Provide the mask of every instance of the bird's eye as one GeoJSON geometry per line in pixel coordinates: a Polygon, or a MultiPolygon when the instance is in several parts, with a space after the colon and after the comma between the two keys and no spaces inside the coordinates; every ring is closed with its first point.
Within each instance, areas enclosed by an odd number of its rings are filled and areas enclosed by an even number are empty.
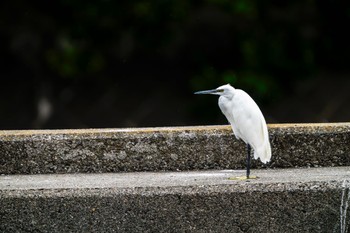
{"type": "Polygon", "coordinates": [[[217,91],[222,93],[223,92],[225,91],[222,89],[218,89],[217,91]]]}

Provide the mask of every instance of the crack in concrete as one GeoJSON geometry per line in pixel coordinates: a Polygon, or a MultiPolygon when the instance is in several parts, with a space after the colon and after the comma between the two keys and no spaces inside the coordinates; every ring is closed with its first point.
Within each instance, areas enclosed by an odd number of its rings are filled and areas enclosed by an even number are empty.
{"type": "Polygon", "coordinates": [[[346,233],[347,231],[347,224],[346,220],[347,214],[347,210],[349,205],[350,197],[350,183],[348,180],[344,180],[342,184],[342,193],[340,211],[340,232],[342,233],[346,233]]]}

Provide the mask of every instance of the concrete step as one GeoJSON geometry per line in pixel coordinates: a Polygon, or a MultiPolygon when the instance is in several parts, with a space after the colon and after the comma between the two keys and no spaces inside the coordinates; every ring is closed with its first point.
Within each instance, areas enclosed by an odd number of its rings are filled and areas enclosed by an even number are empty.
{"type": "Polygon", "coordinates": [[[245,170],[221,170],[178,172],[104,173],[106,174],[65,174],[31,175],[0,175],[0,232],[346,232],[345,227],[350,225],[350,211],[348,207],[350,200],[350,167],[332,167],[334,168],[282,169],[253,170],[252,175],[258,175],[258,179],[247,181],[228,180],[228,177],[245,175],[245,170]]]}
{"type": "MultiPolygon", "coordinates": [[[[240,169],[245,168],[245,146],[242,142],[235,139],[229,126],[206,126],[202,127],[141,128],[129,129],[100,129],[74,130],[0,131],[0,174],[33,174],[56,173],[90,173],[113,172],[198,170],[209,169],[240,169]]],[[[293,124],[269,125],[273,157],[267,167],[274,168],[338,166],[350,166],[350,123],[334,123],[332,124],[293,124]]],[[[265,167],[260,161],[252,161],[253,168],[265,167]]]]}

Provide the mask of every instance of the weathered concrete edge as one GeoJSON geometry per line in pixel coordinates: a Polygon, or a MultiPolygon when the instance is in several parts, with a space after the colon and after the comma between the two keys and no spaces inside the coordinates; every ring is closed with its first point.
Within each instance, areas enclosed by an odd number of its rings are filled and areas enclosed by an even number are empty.
{"type": "MultiPolygon", "coordinates": [[[[43,130],[0,130],[0,140],[18,140],[28,138],[35,139],[34,136],[62,136],[75,138],[77,136],[82,137],[109,138],[117,134],[127,134],[132,135],[152,133],[163,133],[188,132],[199,133],[203,132],[208,133],[213,132],[232,133],[231,127],[228,125],[211,125],[209,126],[189,126],[167,127],[157,127],[135,128],[101,128],[79,129],[65,129],[43,130]]],[[[333,133],[350,132],[350,122],[340,122],[338,123],[304,123],[272,124],[268,124],[268,126],[270,133],[279,133],[286,132],[295,134],[306,133],[333,133]]]]}
{"type": "MultiPolygon", "coordinates": [[[[234,138],[232,131],[229,126],[200,126],[194,127],[137,128],[131,129],[97,129],[77,130],[1,131],[0,136],[0,174],[31,174],[88,172],[88,173],[148,171],[176,170],[231,169],[245,168],[245,146],[243,142],[234,138]]],[[[269,125],[269,131],[272,149],[272,161],[266,166],[276,168],[301,167],[338,166],[350,166],[350,123],[333,123],[329,124],[295,124],[269,125]]],[[[252,167],[267,167],[255,159],[252,163],[252,167]]]]}
{"type": "MultiPolygon", "coordinates": [[[[146,184],[130,188],[105,188],[37,189],[4,190],[0,188],[0,204],[2,208],[0,214],[0,230],[4,232],[31,232],[35,231],[66,232],[70,231],[123,232],[171,232],[175,229],[181,232],[319,232],[339,232],[340,228],[349,225],[350,220],[345,218],[340,209],[345,207],[347,195],[350,195],[350,173],[346,167],[336,168],[262,170],[254,171],[263,177],[259,180],[254,180],[250,182],[234,181],[224,181],[231,184],[202,185],[201,181],[196,185],[197,180],[192,180],[190,185],[175,186],[171,183],[166,187],[159,187],[155,184],[146,184]],[[299,172],[298,176],[305,181],[288,181],[289,174],[299,172]],[[286,182],[274,182],[275,177],[286,182]],[[343,220],[343,226],[339,223],[343,220]]],[[[216,176],[224,175],[217,171],[210,172],[200,171],[198,177],[223,181],[216,176]]],[[[177,172],[178,179],[185,182],[187,178],[184,172],[177,172]]],[[[173,173],[163,173],[165,181],[173,173]]],[[[99,174],[86,174],[91,177],[99,177],[99,174]]],[[[224,171],[224,174],[234,173],[238,171],[224,171]]],[[[75,174],[68,174],[64,176],[75,176],[75,174]]],[[[40,178],[41,174],[33,177],[40,178]]],[[[55,177],[55,175],[42,175],[49,176],[55,177]]],[[[146,177],[147,182],[152,182],[146,177]]],[[[122,174],[114,174],[121,177],[122,174]]],[[[16,176],[24,178],[28,176],[16,176]]],[[[133,174],[123,174],[128,176],[133,174]]]]}
{"type": "Polygon", "coordinates": [[[133,195],[159,195],[176,194],[189,195],[193,194],[228,193],[264,192],[305,191],[313,191],[340,190],[346,188],[350,189],[350,167],[334,167],[330,168],[310,168],[255,170],[251,172],[259,177],[248,181],[234,180],[229,180],[228,177],[235,177],[244,175],[244,170],[220,170],[177,172],[145,172],[123,173],[87,174],[59,174],[37,175],[6,175],[0,176],[0,197],[4,197],[47,196],[85,196],[83,195],[96,196],[133,195]]]}

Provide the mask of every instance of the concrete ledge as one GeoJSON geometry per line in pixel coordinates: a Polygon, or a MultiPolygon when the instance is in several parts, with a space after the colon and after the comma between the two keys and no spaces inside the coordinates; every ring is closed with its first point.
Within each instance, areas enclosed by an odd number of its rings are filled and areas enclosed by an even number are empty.
{"type": "MultiPolygon", "coordinates": [[[[245,146],[242,142],[235,139],[229,126],[206,126],[201,127],[147,128],[123,129],[56,130],[0,131],[0,174],[27,174],[50,173],[99,172],[146,171],[221,169],[237,169],[245,167],[245,146]]],[[[273,157],[268,167],[279,167],[283,168],[296,167],[345,166],[350,166],[350,122],[333,124],[293,124],[269,125],[273,157]]],[[[259,162],[253,161],[254,169],[263,165],[259,162]]]]}
{"type": "Polygon", "coordinates": [[[340,232],[340,229],[350,224],[350,217],[345,215],[345,208],[349,204],[350,188],[350,167],[330,168],[254,170],[252,172],[261,178],[249,182],[226,180],[230,176],[244,175],[244,170],[234,171],[225,170],[185,172],[82,174],[24,175],[0,176],[0,232],[7,232],[340,232]]]}

